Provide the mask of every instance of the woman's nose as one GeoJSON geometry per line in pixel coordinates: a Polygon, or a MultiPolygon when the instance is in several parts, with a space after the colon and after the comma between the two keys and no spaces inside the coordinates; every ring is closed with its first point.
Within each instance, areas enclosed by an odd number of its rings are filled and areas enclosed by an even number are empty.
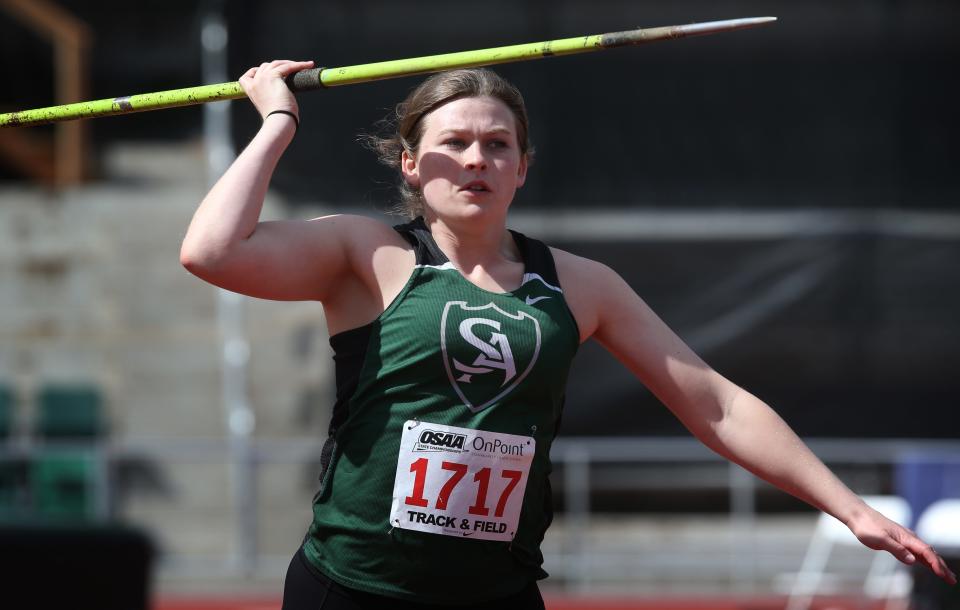
{"type": "Polygon", "coordinates": [[[466,169],[485,169],[487,164],[481,144],[479,142],[475,142],[467,147],[464,153],[464,164],[466,169]]]}

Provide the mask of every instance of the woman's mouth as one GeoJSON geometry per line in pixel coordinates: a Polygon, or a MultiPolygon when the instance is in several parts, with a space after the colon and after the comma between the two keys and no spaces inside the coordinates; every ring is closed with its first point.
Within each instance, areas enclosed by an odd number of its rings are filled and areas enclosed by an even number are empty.
{"type": "Polygon", "coordinates": [[[486,183],[482,181],[472,181],[461,187],[460,191],[477,192],[489,192],[490,190],[486,183]]]}

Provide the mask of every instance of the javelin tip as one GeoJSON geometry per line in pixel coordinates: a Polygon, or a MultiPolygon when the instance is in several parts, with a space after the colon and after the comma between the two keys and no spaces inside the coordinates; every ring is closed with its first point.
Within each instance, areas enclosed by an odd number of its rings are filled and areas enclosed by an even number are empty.
{"type": "Polygon", "coordinates": [[[754,27],[774,22],[778,18],[771,16],[760,17],[742,18],[675,26],[677,31],[685,35],[692,35],[705,34],[754,27]]]}
{"type": "Polygon", "coordinates": [[[719,33],[761,26],[777,21],[776,17],[766,16],[762,17],[741,18],[707,22],[693,23],[689,24],[638,29],[624,32],[616,32],[602,35],[601,46],[605,48],[640,45],[658,41],[719,33]]]}

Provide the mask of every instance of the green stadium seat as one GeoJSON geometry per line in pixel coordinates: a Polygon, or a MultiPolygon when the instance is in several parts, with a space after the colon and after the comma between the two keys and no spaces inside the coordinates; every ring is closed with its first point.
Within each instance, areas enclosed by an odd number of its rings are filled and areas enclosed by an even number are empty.
{"type": "Polygon", "coordinates": [[[37,414],[34,427],[34,435],[49,445],[40,444],[41,449],[33,458],[30,468],[30,484],[33,510],[38,518],[60,520],[89,520],[96,516],[96,494],[99,481],[98,470],[100,466],[95,445],[104,435],[107,429],[103,416],[103,403],[101,393],[97,387],[85,384],[70,385],[51,384],[40,388],[37,397],[37,414]],[[57,445],[57,443],[70,443],[67,447],[57,445]]]}
{"type": "Polygon", "coordinates": [[[90,385],[58,385],[47,385],[39,390],[37,403],[38,412],[34,435],[47,440],[60,439],[95,439],[107,432],[103,417],[102,397],[98,388],[90,385]]]}
{"type": "Polygon", "coordinates": [[[31,466],[31,482],[33,489],[33,508],[37,516],[48,519],[86,520],[95,517],[96,470],[97,466],[93,452],[75,451],[65,452],[45,452],[35,458],[31,466]]]}
{"type": "Polygon", "coordinates": [[[15,400],[15,395],[12,389],[8,386],[4,384],[0,384],[0,442],[7,442],[12,432],[13,427],[15,400]]]}
{"type": "MultiPolygon", "coordinates": [[[[20,464],[8,456],[0,456],[0,520],[7,520],[15,517],[20,511],[23,492],[20,473],[20,464]]],[[[12,389],[4,384],[0,384],[0,447],[5,446],[9,443],[13,429],[15,406],[15,395],[12,389]]]]}

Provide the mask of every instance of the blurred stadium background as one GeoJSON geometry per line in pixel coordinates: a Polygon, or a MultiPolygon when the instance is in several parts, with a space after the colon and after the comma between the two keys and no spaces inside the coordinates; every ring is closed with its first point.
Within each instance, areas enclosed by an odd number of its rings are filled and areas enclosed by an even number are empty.
{"type": "MultiPolygon", "coordinates": [[[[759,15],[779,16],[775,26],[626,50],[499,67],[525,93],[538,160],[515,205],[514,227],[612,266],[713,366],[772,404],[856,492],[906,498],[910,526],[934,500],[960,496],[960,447],[957,412],[960,383],[960,200],[958,84],[960,3],[929,0],[663,2],[615,0],[510,2],[237,0],[175,1],[0,0],[0,112],[236,79],[248,67],[273,58],[308,59],[334,66],[652,26],[759,15]]],[[[189,275],[178,263],[179,245],[193,211],[209,186],[260,122],[250,104],[240,101],[0,133],[0,565],[12,584],[47,565],[104,607],[125,596],[161,609],[278,608],[283,573],[308,524],[321,446],[334,397],[332,366],[321,307],[313,303],[270,303],[219,292],[189,275]]],[[[823,548],[809,545],[824,529],[814,511],[700,448],[661,405],[600,348],[587,344],[575,362],[553,481],[559,513],[545,543],[548,608],[760,608],[803,607],[816,588],[815,607],[880,607],[893,598],[914,608],[957,607],[957,594],[876,559],[869,551],[837,544],[818,582],[804,576],[823,548]]],[[[336,210],[385,217],[395,179],[356,143],[418,80],[404,79],[301,95],[302,125],[276,174],[264,216],[306,218],[336,210]]]]}

